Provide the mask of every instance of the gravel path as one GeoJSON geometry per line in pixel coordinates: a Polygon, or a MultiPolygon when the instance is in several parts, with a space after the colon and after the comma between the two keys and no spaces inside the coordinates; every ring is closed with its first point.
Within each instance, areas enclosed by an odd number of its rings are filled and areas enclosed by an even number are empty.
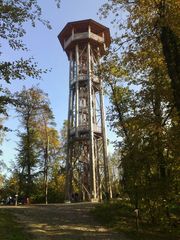
{"type": "Polygon", "coordinates": [[[9,211],[10,211],[17,217],[17,221],[25,226],[25,227],[33,236],[33,240],[37,239],[52,240],[100,240],[129,240],[122,234],[118,233],[114,233],[102,226],[97,223],[89,213],[89,211],[96,205],[93,203],[77,203],[75,204],[58,204],[40,205],[36,205],[13,207],[8,207],[9,211]]]}

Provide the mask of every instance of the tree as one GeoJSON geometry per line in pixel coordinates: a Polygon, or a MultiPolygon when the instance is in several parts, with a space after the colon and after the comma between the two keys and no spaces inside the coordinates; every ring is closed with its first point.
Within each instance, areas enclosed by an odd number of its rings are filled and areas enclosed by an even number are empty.
{"type": "Polygon", "coordinates": [[[109,162],[109,170],[110,182],[112,194],[112,197],[116,198],[116,197],[120,196],[121,193],[122,195],[122,188],[121,190],[120,180],[123,174],[122,173],[121,163],[119,149],[117,150],[115,150],[114,153],[108,156],[109,162]]]}
{"type": "MultiPolygon", "coordinates": [[[[26,59],[22,58],[13,61],[10,59],[3,59],[3,48],[4,44],[7,48],[7,44],[14,52],[21,51],[26,51],[28,50],[24,42],[23,43],[23,38],[26,34],[25,23],[30,22],[33,28],[35,27],[37,22],[40,22],[50,29],[51,27],[48,21],[43,19],[42,14],[42,10],[37,0],[4,0],[0,0],[0,38],[1,42],[0,49],[1,47],[0,54],[1,58],[0,65],[0,79],[10,84],[12,80],[18,79],[20,80],[24,80],[28,77],[36,78],[40,78],[42,73],[48,71],[38,68],[38,63],[34,61],[33,56],[26,59]]],[[[0,85],[1,96],[0,97],[0,114],[7,114],[6,109],[8,104],[12,104],[13,100],[10,94],[7,94],[7,91],[0,85]]],[[[60,5],[60,0],[55,0],[59,8],[60,5]]]]}
{"type": "Polygon", "coordinates": [[[7,167],[6,166],[3,160],[0,160],[0,173],[1,171],[0,176],[0,192],[3,187],[4,182],[5,178],[4,174],[3,173],[3,169],[7,167]]]}
{"type": "Polygon", "coordinates": [[[53,120],[54,118],[51,110],[48,105],[44,105],[40,111],[38,117],[37,121],[38,131],[38,137],[37,142],[38,140],[38,146],[40,157],[42,160],[39,165],[42,170],[44,177],[45,202],[47,205],[48,201],[48,180],[50,177],[50,170],[54,167],[52,166],[58,162],[56,161],[60,161],[59,156],[60,149],[60,145],[59,136],[57,130],[53,127],[55,124],[53,120]]]}
{"type": "Polygon", "coordinates": [[[180,35],[178,22],[180,18],[179,1],[143,1],[110,1],[101,8],[101,15],[107,17],[111,11],[114,18],[113,22],[117,24],[120,31],[116,33],[116,37],[113,42],[113,48],[105,58],[104,62],[100,67],[101,73],[106,82],[107,93],[109,94],[111,104],[108,116],[111,126],[116,132],[121,139],[117,144],[120,149],[124,189],[128,194],[134,206],[141,208],[146,216],[151,216],[151,221],[162,221],[159,219],[167,219],[169,215],[166,210],[170,208],[172,203],[177,197],[177,186],[179,179],[177,176],[177,165],[179,157],[176,153],[178,148],[180,132],[176,129],[179,127],[179,120],[176,110],[179,111],[178,100],[177,94],[173,84],[175,83],[178,89],[178,64],[179,58],[175,58],[179,55],[178,40],[180,35]],[[162,36],[165,27],[173,32],[172,39],[167,39],[171,37],[166,35],[166,43],[162,36]],[[169,135],[173,131],[174,133],[174,147],[172,151],[169,135]],[[171,55],[171,62],[165,55],[164,43],[167,47],[166,51],[171,55]],[[174,73],[177,76],[172,76],[169,71],[169,64],[174,73]],[[123,15],[123,21],[119,18],[123,15]],[[174,126],[177,132],[174,132],[174,126]],[[173,38],[175,33],[176,39],[173,38]],[[176,54],[174,50],[176,47],[176,54]]]}
{"type": "Polygon", "coordinates": [[[171,80],[171,87],[173,92],[175,105],[180,116],[180,97],[179,93],[180,89],[180,29],[180,0],[172,0],[128,1],[120,0],[122,1],[116,1],[112,0],[105,4],[104,4],[100,11],[103,16],[107,17],[110,12],[114,13],[114,18],[113,22],[118,24],[118,28],[122,30],[122,34],[118,35],[115,41],[121,49],[121,51],[127,53],[127,60],[131,65],[133,72],[135,68],[141,69],[141,63],[144,62],[143,67],[149,65],[153,66],[163,65],[164,69],[168,74],[171,80]],[[125,12],[126,18],[121,21],[120,17],[122,12],[125,12]]]}
{"type": "MultiPolygon", "coordinates": [[[[52,127],[48,128],[49,142],[49,151],[48,170],[48,202],[52,202],[52,203],[65,201],[64,200],[65,184],[65,164],[66,156],[67,148],[66,150],[67,138],[67,121],[64,121],[63,127],[62,128],[59,135],[58,131],[52,127]]],[[[41,145],[40,150],[43,146],[42,143],[41,145]]],[[[43,155],[42,158],[43,160],[43,155]]]]}
{"type": "MultiPolygon", "coordinates": [[[[4,44],[5,40],[11,48],[16,51],[20,51],[21,50],[26,52],[27,48],[23,42],[23,38],[26,33],[26,31],[23,24],[29,21],[34,28],[39,20],[43,24],[49,28],[51,28],[49,21],[42,19],[42,10],[39,5],[37,0],[27,0],[29,1],[21,0],[18,1],[14,0],[9,1],[5,0],[0,0],[0,17],[1,21],[0,30],[0,37],[3,41],[4,44]]],[[[21,58],[20,60],[14,61],[2,61],[0,64],[1,78],[9,83],[11,79],[25,79],[27,75],[35,78],[39,77],[42,70],[38,69],[36,63],[33,63],[33,58],[25,59],[21,58]]],[[[59,8],[60,5],[60,0],[55,0],[59,8]]],[[[3,54],[1,51],[1,55],[3,54]]]]}
{"type": "Polygon", "coordinates": [[[175,147],[172,151],[172,147],[169,143],[170,139],[169,134],[173,129],[179,126],[178,120],[173,101],[172,91],[171,93],[169,79],[161,66],[142,65],[140,70],[144,70],[140,76],[135,75],[137,68],[129,68],[126,53],[122,54],[120,60],[118,55],[113,52],[106,57],[104,62],[100,65],[100,73],[106,84],[106,91],[109,96],[110,104],[107,115],[111,127],[117,134],[120,139],[117,143],[117,147],[119,148],[120,162],[122,169],[122,177],[121,181],[124,187],[124,191],[128,194],[135,208],[140,208],[142,212],[142,217],[148,218],[153,222],[161,222],[161,218],[170,221],[167,212],[174,200],[177,199],[177,187],[179,180],[177,173],[177,165],[179,157],[174,153],[178,151],[177,144],[179,144],[179,131],[173,136],[175,147]],[[144,71],[148,69],[148,74],[144,71]]]}
{"type": "Polygon", "coordinates": [[[61,156],[62,166],[66,167],[65,166],[67,157],[67,140],[68,124],[67,120],[64,120],[62,130],[61,128],[60,133],[61,149],[61,156]]]}
{"type": "MultiPolygon", "coordinates": [[[[29,89],[24,89],[20,92],[15,93],[16,104],[17,104],[16,110],[20,119],[22,128],[26,131],[19,133],[20,140],[18,150],[18,156],[17,160],[19,172],[20,184],[20,190],[21,194],[25,194],[27,196],[31,196],[31,201],[40,202],[44,201],[47,205],[48,200],[53,201],[52,195],[56,196],[57,189],[61,187],[57,185],[55,190],[55,183],[59,184],[59,175],[61,167],[62,155],[64,154],[59,135],[55,127],[54,117],[50,105],[48,97],[42,90],[36,87],[33,87],[29,89]]],[[[56,201],[58,201],[55,196],[56,201]]]]}
{"type": "Polygon", "coordinates": [[[37,119],[39,114],[44,107],[47,106],[47,96],[38,88],[33,87],[27,90],[25,88],[20,92],[15,93],[16,105],[16,111],[20,120],[22,128],[26,131],[19,133],[20,140],[18,150],[19,151],[18,158],[18,163],[21,169],[21,178],[22,176],[21,182],[23,186],[24,183],[23,189],[25,190],[25,194],[29,197],[32,191],[33,185],[33,178],[36,173],[34,168],[36,167],[39,159],[38,151],[37,147],[38,131],[37,119]]]}

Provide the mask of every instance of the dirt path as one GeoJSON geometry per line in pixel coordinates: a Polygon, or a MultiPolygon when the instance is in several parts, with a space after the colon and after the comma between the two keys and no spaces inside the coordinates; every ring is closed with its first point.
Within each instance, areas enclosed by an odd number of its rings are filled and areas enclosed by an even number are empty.
{"type": "Polygon", "coordinates": [[[27,230],[33,235],[33,240],[37,239],[54,240],[101,240],[128,240],[123,234],[117,233],[113,233],[98,224],[89,213],[89,210],[93,208],[96,205],[92,203],[77,203],[75,204],[54,204],[46,206],[47,205],[35,205],[15,207],[9,207],[9,211],[16,215],[18,222],[24,225],[27,230]]]}

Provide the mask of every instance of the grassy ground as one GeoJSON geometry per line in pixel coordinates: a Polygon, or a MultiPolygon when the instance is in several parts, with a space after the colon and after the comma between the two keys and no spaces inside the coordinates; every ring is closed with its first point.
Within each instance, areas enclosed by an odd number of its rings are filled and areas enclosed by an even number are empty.
{"type": "Polygon", "coordinates": [[[157,226],[150,226],[140,223],[140,227],[138,233],[136,230],[136,224],[133,210],[130,205],[121,203],[105,204],[97,204],[87,203],[85,204],[57,204],[45,206],[46,205],[35,205],[23,207],[14,207],[0,208],[0,240],[21,240],[48,239],[50,240],[55,239],[60,240],[85,239],[89,240],[96,239],[111,240],[119,239],[124,240],[128,239],[137,240],[177,240],[177,229],[170,232],[164,228],[163,231],[157,226]],[[33,234],[33,237],[28,234],[22,226],[26,226],[29,233],[33,234]]]}
{"type": "Polygon", "coordinates": [[[35,205],[17,206],[6,206],[0,207],[0,240],[37,240],[41,239],[52,240],[108,240],[130,240],[122,234],[114,232],[109,229],[105,228],[104,226],[94,219],[90,212],[97,204],[95,203],[73,203],[69,204],[47,204],[49,205],[41,204],[35,205]],[[31,234],[30,238],[25,231],[31,234]],[[20,226],[24,226],[24,229],[20,226]]]}
{"type": "Polygon", "coordinates": [[[107,227],[112,229],[112,231],[122,232],[126,233],[124,234],[131,239],[136,240],[178,240],[178,230],[177,226],[176,228],[167,229],[167,227],[154,226],[139,222],[139,227],[137,231],[137,229],[136,220],[134,210],[130,205],[123,203],[117,202],[115,203],[105,204],[101,204],[97,206],[96,207],[92,212],[94,218],[98,220],[101,224],[103,224],[107,227]]]}
{"type": "Polygon", "coordinates": [[[30,236],[24,230],[20,224],[18,224],[16,220],[12,214],[11,214],[7,211],[3,209],[0,209],[0,240],[27,240],[31,239],[30,236]]]}

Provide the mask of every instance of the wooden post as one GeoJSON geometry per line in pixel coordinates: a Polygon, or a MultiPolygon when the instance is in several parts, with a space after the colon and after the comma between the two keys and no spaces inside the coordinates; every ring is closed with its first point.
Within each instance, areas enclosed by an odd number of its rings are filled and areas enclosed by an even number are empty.
{"type": "Polygon", "coordinates": [[[91,177],[91,192],[93,196],[91,196],[92,201],[96,199],[97,199],[96,182],[96,174],[95,167],[94,150],[94,137],[93,126],[92,117],[93,113],[92,104],[92,87],[91,70],[91,62],[90,43],[88,43],[87,51],[88,57],[87,56],[88,62],[88,80],[89,82],[88,87],[89,105],[89,110],[88,108],[89,116],[89,122],[90,140],[90,159],[91,177]]]}
{"type": "Polygon", "coordinates": [[[72,63],[73,65],[72,58],[72,50],[69,55],[70,56],[69,59],[69,97],[68,114],[68,118],[67,141],[67,151],[66,168],[66,174],[65,191],[65,200],[69,202],[70,201],[71,193],[71,187],[70,185],[72,184],[70,178],[71,180],[72,164],[71,159],[70,136],[70,132],[71,126],[70,121],[72,121],[72,102],[71,85],[73,76],[72,71],[72,63]]]}
{"type": "Polygon", "coordinates": [[[75,50],[76,58],[76,100],[75,115],[75,123],[76,133],[76,137],[78,137],[78,133],[79,119],[79,78],[78,80],[79,76],[79,48],[77,43],[75,50]]]}
{"type": "MultiPolygon", "coordinates": [[[[109,177],[108,161],[107,148],[107,139],[106,135],[105,118],[104,101],[103,92],[103,88],[102,79],[100,78],[100,90],[99,92],[100,96],[100,100],[101,118],[101,128],[102,134],[103,148],[103,152],[104,168],[105,184],[106,198],[108,198],[109,200],[110,194],[109,177]]],[[[98,56],[99,56],[99,48],[98,50],[98,56]]],[[[98,57],[98,61],[99,61],[99,57],[98,57]]]]}
{"type": "Polygon", "coordinates": [[[107,193],[107,197],[108,199],[110,195],[109,180],[109,175],[108,164],[107,147],[107,141],[106,134],[105,121],[104,104],[103,95],[103,91],[102,82],[100,78],[100,100],[101,116],[101,124],[102,134],[103,146],[103,150],[104,166],[105,183],[106,195],[107,193]]]}
{"type": "Polygon", "coordinates": [[[90,37],[91,31],[91,27],[92,26],[88,25],[88,37],[90,37]]]}
{"type": "Polygon", "coordinates": [[[71,36],[73,41],[74,37],[74,28],[72,28],[72,35],[71,36]]]}
{"type": "Polygon", "coordinates": [[[137,207],[134,211],[136,220],[136,230],[139,231],[139,210],[137,207]]]}

